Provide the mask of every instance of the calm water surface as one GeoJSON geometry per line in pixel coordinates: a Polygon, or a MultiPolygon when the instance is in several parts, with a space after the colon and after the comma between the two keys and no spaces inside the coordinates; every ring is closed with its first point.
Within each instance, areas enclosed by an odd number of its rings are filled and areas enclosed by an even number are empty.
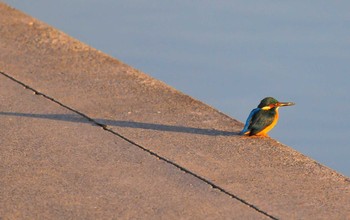
{"type": "Polygon", "coordinates": [[[5,2],[51,25],[88,44],[113,56],[145,72],[241,121],[245,121],[250,110],[255,107],[264,96],[272,96],[282,101],[292,101],[298,104],[293,107],[280,109],[280,122],[270,135],[285,144],[350,177],[350,116],[349,82],[350,78],[350,1],[245,1],[157,1],[153,0],[117,1],[68,0],[54,1],[39,0],[35,1],[5,0],[5,2]]]}

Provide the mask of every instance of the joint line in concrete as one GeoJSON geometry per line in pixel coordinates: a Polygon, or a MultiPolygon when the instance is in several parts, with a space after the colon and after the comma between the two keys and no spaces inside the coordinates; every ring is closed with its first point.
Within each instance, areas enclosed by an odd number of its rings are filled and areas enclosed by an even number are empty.
{"type": "Polygon", "coordinates": [[[272,219],[277,220],[278,218],[271,215],[264,211],[260,209],[256,206],[233,194],[229,192],[223,188],[191,171],[172,161],[142,146],[118,133],[111,129],[107,128],[107,125],[98,122],[83,113],[68,106],[58,101],[53,98],[38,91],[4,72],[0,71],[0,74],[24,87],[24,88],[32,91],[36,95],[40,95],[49,100],[81,116],[86,119],[92,123],[117,136],[148,153],[156,158],[174,166],[184,172],[204,182],[209,185],[214,189],[216,189],[236,200],[246,205],[260,213],[272,219]]]}

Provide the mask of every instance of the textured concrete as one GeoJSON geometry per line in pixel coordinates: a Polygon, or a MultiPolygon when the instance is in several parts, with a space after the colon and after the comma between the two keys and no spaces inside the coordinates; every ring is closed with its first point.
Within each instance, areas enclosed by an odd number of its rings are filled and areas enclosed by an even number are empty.
{"type": "MultiPolygon", "coordinates": [[[[85,136],[89,129],[98,130],[96,137],[104,140],[125,138],[149,157],[156,158],[160,166],[169,167],[152,181],[160,191],[177,191],[175,185],[186,191],[188,186],[181,175],[178,177],[172,173],[182,169],[183,176],[213,187],[221,202],[229,196],[232,210],[228,210],[223,206],[212,206],[206,218],[242,218],[244,214],[252,218],[261,217],[308,219],[343,219],[350,218],[350,183],[349,179],[272,139],[247,138],[236,135],[242,127],[241,123],[200,102],[195,100],[156,80],[52,28],[41,22],[0,4],[0,70],[22,83],[64,105],[72,109],[67,112],[37,112],[32,109],[10,108],[6,101],[1,100],[0,122],[9,118],[13,120],[39,120],[46,124],[57,123],[57,132],[61,131],[58,127],[67,124],[81,129],[82,135],[75,129],[64,134],[65,141],[76,140],[79,135],[85,136]],[[159,179],[168,177],[171,184],[168,189],[159,179]],[[93,125],[86,118],[104,125],[108,131],[93,125]],[[85,114],[85,120],[79,119],[74,111],[85,114]],[[104,138],[105,133],[109,133],[110,138],[104,138]],[[115,131],[114,137],[108,130],[115,131]],[[236,213],[230,216],[229,211],[236,213]]],[[[124,196],[130,201],[132,211],[133,201],[146,207],[150,199],[159,200],[159,204],[169,204],[157,213],[155,211],[143,217],[175,218],[186,216],[198,217],[201,213],[196,211],[195,204],[191,213],[191,205],[185,205],[189,209],[185,214],[180,212],[184,206],[169,196],[160,194],[155,195],[151,192],[140,198],[124,196]]],[[[193,198],[210,199],[212,191],[195,186],[193,198]]],[[[134,171],[133,165],[128,171],[140,174],[155,171],[145,164],[141,171],[134,171]]],[[[71,206],[72,212],[83,209],[84,203],[77,207],[71,206]]],[[[15,203],[3,200],[10,210],[15,203]]],[[[118,151],[109,155],[117,157],[119,153],[130,154],[118,151]]],[[[81,147],[92,142],[88,141],[77,144],[81,147]]],[[[57,140],[46,133],[48,141],[57,140]]],[[[47,215],[57,214],[60,210],[51,211],[47,215]]],[[[40,132],[33,132],[32,136],[41,135],[40,132]]],[[[86,184],[87,190],[95,184],[86,184]]],[[[48,142],[48,146],[55,147],[53,142],[48,142]]],[[[101,147],[112,148],[107,143],[101,147]]],[[[98,192],[89,199],[96,199],[98,192]]],[[[27,210],[28,206],[22,205],[22,209],[27,210]]],[[[128,218],[127,210],[123,217],[128,218]]],[[[94,170],[93,175],[100,174],[94,170]]],[[[77,199],[70,194],[72,200],[77,199]]],[[[101,166],[105,166],[102,159],[101,166]]],[[[77,154],[75,159],[80,160],[77,154]]],[[[50,188],[55,192],[56,188],[50,188]]]]}
{"type": "Polygon", "coordinates": [[[227,219],[231,216],[239,218],[267,218],[248,206],[214,189],[204,182],[157,158],[137,147],[91,123],[86,119],[41,96],[36,94],[1,75],[0,100],[2,104],[0,115],[1,126],[0,131],[1,140],[0,169],[0,216],[6,219],[152,219],[159,217],[166,219],[201,219],[205,218],[220,219],[227,219]],[[30,113],[24,117],[23,113],[30,113]]]}

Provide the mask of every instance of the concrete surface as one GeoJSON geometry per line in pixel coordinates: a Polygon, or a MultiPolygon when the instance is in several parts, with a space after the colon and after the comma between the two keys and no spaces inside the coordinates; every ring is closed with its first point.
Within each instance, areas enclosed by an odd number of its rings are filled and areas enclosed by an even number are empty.
{"type": "Polygon", "coordinates": [[[35,94],[0,74],[0,98],[4,112],[0,112],[1,122],[0,133],[1,137],[0,174],[1,172],[0,216],[6,219],[153,219],[159,217],[166,219],[201,219],[205,218],[224,219],[233,216],[241,218],[266,218],[262,214],[218,191],[199,179],[155,157],[115,135],[90,122],[86,119],[43,97],[35,94]],[[17,112],[30,113],[26,117],[17,112]],[[44,116],[51,116],[50,121],[44,116]]]}
{"type": "Polygon", "coordinates": [[[32,88],[21,91],[1,88],[0,122],[2,126],[1,133],[2,141],[1,145],[6,159],[1,159],[1,172],[6,174],[1,192],[0,216],[23,216],[34,211],[47,217],[58,218],[62,211],[69,218],[94,218],[98,216],[130,218],[137,216],[141,218],[175,219],[179,218],[236,219],[248,218],[253,219],[269,218],[294,219],[350,219],[350,180],[345,177],[288,147],[272,139],[248,138],[237,135],[243,124],[139,71],[58,31],[43,23],[6,6],[0,3],[0,56],[1,86],[8,85],[32,88]],[[49,202],[33,207],[33,203],[49,198],[49,202]],[[17,193],[15,183],[22,183],[24,189],[17,193]],[[45,176],[41,171],[43,166],[50,166],[45,176]],[[135,207],[141,207],[140,215],[135,215],[135,207]],[[23,161],[20,167],[10,161],[23,161]],[[35,146],[40,146],[40,152],[34,152],[35,146]],[[41,95],[27,95],[35,91],[41,95]],[[28,169],[32,172],[30,176],[25,175],[28,169]],[[47,187],[46,180],[53,186],[47,187]],[[26,143],[30,149],[26,153],[26,143]],[[90,162],[81,164],[85,159],[90,162]],[[99,159],[95,154],[102,154],[99,159]]]}

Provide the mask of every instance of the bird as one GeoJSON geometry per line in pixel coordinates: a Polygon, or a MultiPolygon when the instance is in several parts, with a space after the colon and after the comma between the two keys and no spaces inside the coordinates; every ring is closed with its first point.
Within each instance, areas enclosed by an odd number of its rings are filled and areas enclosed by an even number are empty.
{"type": "Polygon", "coordinates": [[[256,108],[251,111],[246,121],[245,125],[243,129],[240,133],[242,135],[255,136],[268,137],[268,133],[277,123],[279,116],[278,111],[279,107],[296,105],[292,102],[278,102],[275,98],[271,97],[267,97],[262,99],[260,103],[256,108]]]}

